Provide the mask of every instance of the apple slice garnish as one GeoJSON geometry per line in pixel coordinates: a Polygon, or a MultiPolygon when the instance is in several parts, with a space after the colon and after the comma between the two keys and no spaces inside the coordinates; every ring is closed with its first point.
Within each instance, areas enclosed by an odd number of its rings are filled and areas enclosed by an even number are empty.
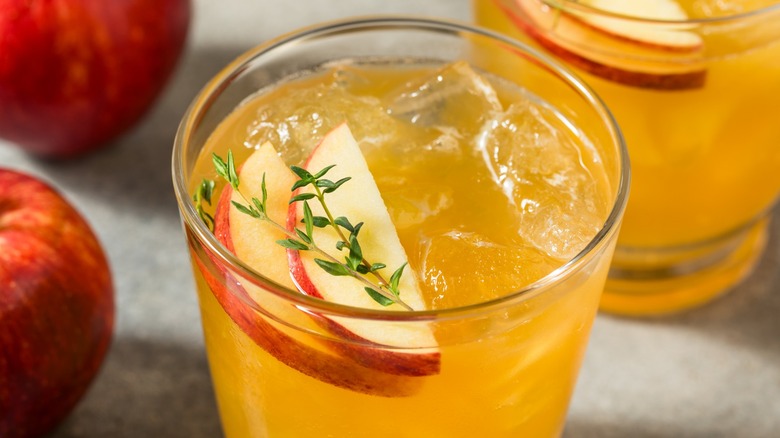
{"type": "MultiPolygon", "coordinates": [[[[514,5],[498,2],[507,15],[519,28],[545,48],[563,60],[593,75],[615,82],[636,87],[663,90],[679,90],[700,88],[704,85],[707,73],[703,55],[701,39],[697,34],[682,30],[659,31],[619,25],[608,25],[615,22],[613,18],[594,19],[572,14],[549,6],[538,0],[514,0],[514,5]]],[[[642,4],[666,0],[642,0],[642,4]]]]}
{"type": "MultiPolygon", "coordinates": [[[[346,217],[354,224],[364,223],[360,233],[360,247],[373,261],[387,265],[385,277],[407,262],[407,257],[381,195],[359,147],[346,124],[341,124],[326,135],[313,150],[306,163],[306,169],[313,174],[331,165],[336,165],[327,173],[330,180],[337,181],[348,176],[352,179],[325,197],[328,207],[334,215],[346,217]]],[[[370,321],[323,315],[318,321],[330,331],[345,339],[376,346],[376,349],[355,348],[348,344],[341,344],[341,352],[362,364],[391,374],[412,375],[436,375],[440,368],[440,354],[430,325],[422,322],[412,324],[389,321],[370,321]]],[[[351,276],[334,276],[322,269],[315,261],[317,254],[311,251],[300,251],[289,249],[288,256],[290,271],[300,291],[330,302],[366,309],[383,309],[382,305],[373,300],[364,289],[365,285],[351,276]]],[[[413,269],[406,268],[398,285],[402,300],[415,310],[425,310],[425,303],[413,269]]],[[[335,249],[341,239],[331,227],[316,230],[315,241],[320,248],[335,249]]],[[[290,204],[287,226],[290,231],[299,224],[303,214],[303,202],[290,204]]],[[[309,202],[314,216],[326,216],[318,202],[309,202]]],[[[298,192],[306,192],[309,187],[303,187],[298,192]]]]}
{"type": "Polygon", "coordinates": [[[687,12],[674,0],[580,0],[578,3],[616,15],[612,16],[601,14],[588,14],[577,17],[594,27],[612,35],[625,38],[632,41],[649,45],[660,49],[691,52],[701,49],[703,45],[703,41],[700,35],[689,31],[660,26],[656,23],[648,25],[624,18],[633,17],[649,20],[670,21],[684,21],[688,19],[687,12]]]}
{"type": "MultiPolygon", "coordinates": [[[[213,254],[207,252],[205,258],[194,257],[196,264],[220,305],[237,326],[259,346],[278,360],[304,374],[329,384],[350,390],[377,396],[392,397],[408,396],[417,392],[422,384],[421,380],[411,377],[387,374],[361,365],[350,359],[335,354],[312,340],[318,336],[304,334],[318,331],[312,327],[313,320],[291,305],[283,304],[283,300],[265,298],[258,287],[238,280],[213,254]],[[300,329],[291,329],[290,324],[300,329]]],[[[284,233],[265,222],[244,215],[231,206],[231,200],[244,201],[227,185],[220,197],[214,217],[215,236],[227,249],[243,259],[246,263],[282,286],[294,288],[289,274],[285,250],[274,241],[285,237],[284,233]]],[[[266,144],[250,156],[242,168],[240,189],[251,196],[261,192],[262,176],[265,172],[268,192],[267,208],[269,216],[283,224],[287,214],[287,198],[294,178],[270,144],[266,144]]],[[[192,243],[193,249],[200,246],[196,243],[192,243]]]]}

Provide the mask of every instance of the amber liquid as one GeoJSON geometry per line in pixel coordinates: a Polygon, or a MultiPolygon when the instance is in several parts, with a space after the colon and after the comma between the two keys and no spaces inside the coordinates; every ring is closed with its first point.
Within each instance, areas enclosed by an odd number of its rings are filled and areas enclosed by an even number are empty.
{"type": "MultiPolygon", "coordinates": [[[[466,65],[456,64],[436,73],[431,66],[346,65],[293,80],[257,94],[236,110],[211,134],[191,179],[195,185],[203,178],[215,178],[210,159],[212,151],[223,156],[231,148],[239,164],[260,144],[271,140],[288,164],[300,164],[321,136],[345,119],[360,144],[424,292],[429,309],[444,309],[483,302],[507,295],[545,277],[582,250],[606,220],[614,193],[597,152],[570,131],[553,110],[516,88],[494,80],[488,93],[466,65]],[[528,151],[508,144],[516,128],[546,142],[528,151]],[[443,93],[448,98],[417,96],[413,90],[432,89],[452,83],[461,85],[443,93]],[[508,128],[493,135],[482,135],[483,127],[495,119],[508,128]],[[574,225],[564,220],[557,229],[543,223],[572,214],[583,220],[574,225]]],[[[207,350],[224,430],[228,437],[303,437],[316,436],[429,437],[433,436],[554,437],[560,434],[603,284],[612,247],[608,244],[594,250],[595,256],[555,287],[476,317],[434,323],[442,367],[438,375],[413,378],[417,388],[411,395],[384,397],[349,390],[300,373],[256,344],[225,311],[195,263],[207,350]]],[[[276,327],[305,345],[318,346],[318,336],[273,321],[276,327]]],[[[192,245],[195,260],[200,249],[192,245]]]]}

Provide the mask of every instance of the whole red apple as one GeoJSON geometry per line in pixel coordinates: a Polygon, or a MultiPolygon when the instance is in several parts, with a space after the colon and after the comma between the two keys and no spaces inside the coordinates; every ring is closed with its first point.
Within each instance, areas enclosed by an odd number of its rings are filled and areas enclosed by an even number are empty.
{"type": "Polygon", "coordinates": [[[190,0],[0,0],[0,136],[39,156],[50,158],[68,158],[99,148],[130,128],[146,112],[167,82],[183,50],[190,18],[190,0]]]}
{"type": "Polygon", "coordinates": [[[99,369],[111,340],[114,321],[113,287],[108,263],[100,244],[88,225],[71,205],[49,186],[30,176],[0,168],[0,438],[35,437],[47,432],[60,422],[75,406],[99,369]]]}

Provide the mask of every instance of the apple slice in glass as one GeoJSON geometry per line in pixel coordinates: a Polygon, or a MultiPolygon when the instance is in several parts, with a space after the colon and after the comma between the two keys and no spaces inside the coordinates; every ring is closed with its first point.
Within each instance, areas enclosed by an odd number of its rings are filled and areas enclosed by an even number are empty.
{"type": "MultiPolygon", "coordinates": [[[[657,29],[658,25],[623,25],[625,21],[614,17],[594,17],[554,8],[539,0],[511,0],[511,2],[496,0],[517,26],[538,43],[563,60],[593,75],[615,82],[636,87],[663,90],[679,90],[701,88],[704,84],[707,72],[703,56],[703,43],[699,35],[682,29],[657,29]]],[[[671,14],[666,18],[672,20],[682,18],[671,8],[660,7],[654,17],[659,20],[658,13],[671,14]]],[[[637,3],[645,9],[651,9],[654,3],[666,4],[671,0],[643,0],[637,3]]],[[[612,7],[612,1],[589,0],[588,4],[598,8],[612,7]]],[[[626,2],[633,6],[635,2],[626,2]]]]}
{"type": "MultiPolygon", "coordinates": [[[[303,316],[299,309],[274,298],[263,299],[259,287],[239,280],[212,254],[207,252],[204,257],[194,257],[199,270],[221,306],[232,320],[259,346],[278,360],[306,375],[332,385],[371,395],[390,397],[408,396],[417,392],[422,384],[421,380],[410,377],[387,374],[363,366],[349,359],[335,354],[325,346],[312,342],[318,330],[312,319],[303,316]],[[290,329],[290,323],[304,330],[290,329]]],[[[285,237],[284,233],[265,222],[238,212],[231,204],[231,200],[244,202],[228,185],[220,196],[215,215],[215,237],[228,249],[248,264],[282,286],[294,288],[290,276],[284,248],[274,242],[285,237]]],[[[251,155],[242,168],[241,189],[253,193],[260,193],[262,176],[265,172],[269,196],[267,204],[269,215],[281,224],[287,215],[287,201],[294,178],[269,143],[251,155]]],[[[200,248],[196,243],[192,248],[200,248]]]]}
{"type": "Polygon", "coordinates": [[[628,17],[634,17],[646,20],[673,21],[686,21],[688,17],[684,9],[674,0],[580,0],[579,3],[615,15],[599,14],[584,14],[577,17],[596,29],[615,36],[664,50],[687,52],[693,52],[702,48],[703,44],[702,37],[694,32],[655,25],[641,25],[643,23],[625,19],[628,17]]]}
{"type": "MultiPolygon", "coordinates": [[[[407,258],[387,209],[360,149],[346,124],[341,124],[328,133],[310,154],[305,167],[313,175],[330,165],[336,165],[326,174],[330,180],[337,181],[348,176],[352,179],[325,197],[329,210],[336,216],[346,217],[354,224],[363,223],[360,233],[360,246],[372,263],[381,262],[388,266],[381,271],[387,280],[393,271],[407,262],[407,258]]],[[[440,354],[430,325],[422,322],[373,321],[354,318],[327,316],[318,320],[330,331],[344,339],[363,344],[375,345],[379,348],[352,347],[342,348],[342,352],[362,364],[388,373],[406,375],[430,375],[439,373],[440,354]]],[[[290,249],[287,255],[293,279],[303,293],[332,302],[360,308],[375,309],[384,308],[366,293],[364,284],[350,276],[335,276],[327,272],[316,263],[317,254],[312,251],[299,251],[290,249]]],[[[406,268],[400,280],[401,299],[415,310],[422,310],[426,307],[413,269],[406,268]]],[[[330,226],[315,231],[315,242],[321,249],[336,251],[337,244],[341,239],[330,226]]],[[[287,226],[289,230],[299,225],[303,215],[303,202],[290,204],[287,226]]],[[[314,216],[326,216],[318,202],[309,202],[314,216]]],[[[312,188],[306,186],[297,191],[303,193],[312,188]]]]}

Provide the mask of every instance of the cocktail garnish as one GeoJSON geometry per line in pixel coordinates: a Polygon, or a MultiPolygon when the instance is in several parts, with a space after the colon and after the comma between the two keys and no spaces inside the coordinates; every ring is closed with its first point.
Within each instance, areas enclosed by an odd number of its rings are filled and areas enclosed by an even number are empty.
{"type": "MultiPolygon", "coordinates": [[[[230,201],[239,212],[267,222],[284,233],[288,239],[278,240],[278,244],[286,248],[301,251],[314,251],[323,258],[314,259],[318,266],[333,276],[351,276],[365,284],[364,289],[373,300],[383,306],[397,304],[408,310],[414,310],[400,298],[399,283],[405,267],[406,263],[397,268],[387,281],[380,271],[387,266],[380,262],[370,262],[363,253],[357,237],[364,223],[352,224],[348,218],[332,214],[325,200],[325,195],[335,191],[351,178],[346,177],[334,182],[323,177],[336,165],[327,166],[314,174],[298,166],[290,166],[291,171],[299,178],[291,188],[292,192],[304,187],[311,186],[314,192],[300,193],[291,197],[289,203],[303,202],[303,229],[297,227],[292,231],[268,217],[266,213],[267,192],[263,173],[261,200],[255,197],[248,201],[239,190],[240,182],[232,153],[229,149],[226,160],[213,153],[212,160],[217,174],[227,182],[245,202],[230,201]],[[314,229],[332,227],[340,239],[336,244],[336,250],[340,253],[346,250],[343,262],[315,244],[314,229]],[[324,212],[325,216],[314,216],[307,201],[317,199],[324,212]]],[[[203,208],[203,201],[209,204],[215,185],[214,181],[204,180],[193,197],[200,217],[209,228],[213,228],[214,220],[203,208]]]]}

